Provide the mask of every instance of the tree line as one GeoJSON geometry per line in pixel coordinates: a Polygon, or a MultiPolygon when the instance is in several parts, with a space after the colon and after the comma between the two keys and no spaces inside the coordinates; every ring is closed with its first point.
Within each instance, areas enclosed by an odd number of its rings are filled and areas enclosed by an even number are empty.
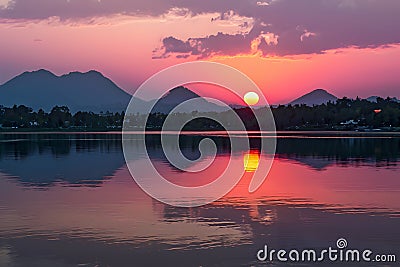
{"type": "Polygon", "coordinates": [[[355,99],[343,98],[338,100],[334,103],[330,102],[329,103],[311,107],[303,105],[287,106],[282,105],[272,109],[278,129],[294,129],[298,128],[321,129],[336,129],[373,128],[393,128],[400,127],[400,104],[398,100],[394,98],[377,98],[377,102],[373,102],[363,99],[357,98],[355,99]]]}
{"type": "Polygon", "coordinates": [[[92,112],[80,111],[72,115],[68,107],[64,106],[55,106],[50,112],[46,112],[42,109],[39,109],[36,113],[32,108],[22,105],[18,106],[14,105],[12,108],[0,107],[0,124],[1,128],[19,128],[23,129],[27,128],[50,129],[71,129],[75,128],[92,129],[121,128],[124,116],[124,112],[111,113],[111,112],[96,114],[92,112]]]}
{"type": "MultiPolygon", "coordinates": [[[[281,105],[271,108],[274,117],[277,130],[352,130],[356,129],[363,130],[373,129],[400,130],[400,103],[395,99],[388,98],[386,99],[378,98],[376,102],[372,102],[358,98],[354,99],[342,98],[333,103],[311,106],[301,105],[281,105]]],[[[35,111],[31,108],[22,105],[18,106],[14,105],[12,108],[0,107],[0,127],[4,128],[71,129],[121,129],[125,118],[125,123],[135,129],[135,125],[142,124],[146,117],[142,114],[130,114],[125,117],[124,112],[108,112],[97,114],[92,112],[80,111],[72,114],[67,106],[56,106],[49,113],[42,110],[35,111]]],[[[202,118],[191,121],[185,126],[184,130],[223,130],[222,125],[209,119],[202,118]]],[[[243,121],[248,130],[257,130],[258,125],[252,112],[264,112],[263,108],[255,110],[248,108],[239,108],[234,110],[243,121]]],[[[167,116],[162,113],[151,113],[148,118],[146,128],[150,130],[160,130],[167,116]]],[[[200,115],[208,115],[204,113],[192,112],[188,114],[183,113],[174,115],[176,119],[184,121],[188,118],[200,115]]],[[[222,117],[227,116],[228,112],[215,113],[222,117]]]]}

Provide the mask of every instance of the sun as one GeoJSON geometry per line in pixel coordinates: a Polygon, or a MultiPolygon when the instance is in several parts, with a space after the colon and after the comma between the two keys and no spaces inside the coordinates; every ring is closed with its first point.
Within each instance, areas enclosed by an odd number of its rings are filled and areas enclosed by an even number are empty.
{"type": "Polygon", "coordinates": [[[243,100],[244,98],[245,103],[249,105],[249,106],[256,105],[259,101],[259,95],[257,93],[253,92],[249,92],[245,94],[243,100]]]}

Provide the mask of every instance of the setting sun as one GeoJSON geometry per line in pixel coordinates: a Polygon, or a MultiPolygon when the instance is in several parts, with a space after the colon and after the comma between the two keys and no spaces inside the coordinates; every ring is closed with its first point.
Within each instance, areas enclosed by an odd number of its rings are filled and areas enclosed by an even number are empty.
{"type": "Polygon", "coordinates": [[[257,93],[253,92],[249,92],[244,95],[244,99],[245,103],[249,105],[249,106],[256,105],[259,101],[259,95],[257,93]]]}

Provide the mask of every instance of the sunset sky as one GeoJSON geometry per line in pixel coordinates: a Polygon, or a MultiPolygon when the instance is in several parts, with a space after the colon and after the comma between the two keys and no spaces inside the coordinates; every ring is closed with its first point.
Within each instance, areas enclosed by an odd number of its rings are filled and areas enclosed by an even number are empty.
{"type": "Polygon", "coordinates": [[[150,0],[0,0],[0,84],[27,70],[47,69],[59,75],[75,71],[98,70],[111,79],[124,90],[132,92],[147,78],[166,67],[183,62],[201,60],[220,62],[237,68],[252,78],[263,91],[270,103],[284,103],[317,88],[324,88],[337,96],[366,97],[373,95],[400,97],[400,15],[400,0],[204,0],[150,0]]]}

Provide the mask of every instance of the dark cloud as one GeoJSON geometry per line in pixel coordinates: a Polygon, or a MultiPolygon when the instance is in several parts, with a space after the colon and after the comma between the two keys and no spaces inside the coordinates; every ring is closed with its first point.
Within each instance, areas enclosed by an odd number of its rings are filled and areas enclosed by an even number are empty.
{"type": "Polygon", "coordinates": [[[246,37],[241,34],[232,35],[221,33],[204,38],[191,38],[185,41],[179,40],[173,37],[170,37],[163,39],[161,48],[154,51],[154,59],[161,58],[166,58],[172,55],[176,55],[177,58],[186,58],[190,56],[195,56],[199,59],[205,58],[216,54],[235,55],[245,51],[249,52],[251,47],[247,47],[246,37]]]}
{"type": "Polygon", "coordinates": [[[187,8],[194,15],[211,12],[215,12],[221,14],[213,19],[215,24],[220,20],[229,20],[233,14],[253,18],[255,22],[252,30],[245,34],[228,34],[222,33],[200,38],[194,37],[183,41],[173,37],[168,37],[163,40],[159,49],[155,51],[154,58],[164,58],[170,56],[187,57],[192,55],[201,58],[216,54],[230,55],[252,51],[252,42],[256,39],[258,49],[265,55],[288,55],[318,53],[331,49],[343,48],[352,46],[361,48],[386,46],[400,43],[400,35],[398,31],[400,20],[398,13],[400,9],[400,0],[247,0],[206,0],[202,1],[194,0],[154,0],[150,1],[132,0],[15,0],[7,9],[0,9],[0,18],[7,19],[43,19],[56,16],[63,20],[70,20],[120,14],[160,16],[172,8],[187,8]],[[263,34],[272,34],[278,37],[278,44],[272,44],[267,39],[262,38],[263,34]]]}
{"type": "Polygon", "coordinates": [[[153,51],[153,55],[154,53],[153,59],[157,59],[169,57],[172,54],[176,54],[177,59],[178,58],[186,58],[190,56],[191,55],[196,55],[200,54],[199,48],[196,44],[192,44],[190,40],[186,41],[179,40],[173,37],[167,37],[162,40],[162,46],[160,49],[156,49],[153,51]]]}
{"type": "Polygon", "coordinates": [[[172,8],[189,8],[193,15],[209,12],[220,12],[222,14],[231,10],[239,9],[246,4],[239,0],[221,0],[217,1],[211,0],[202,1],[194,0],[153,0],[149,1],[137,0],[11,0],[8,8],[2,9],[0,6],[0,18],[11,19],[44,19],[52,17],[58,17],[63,20],[86,18],[119,14],[160,16],[172,8]]]}
{"type": "Polygon", "coordinates": [[[0,10],[0,17],[8,19],[46,19],[52,17],[58,17],[63,20],[86,18],[119,14],[135,14],[158,15],[163,13],[169,6],[166,1],[155,0],[151,1],[160,8],[152,9],[151,6],[144,1],[109,0],[25,0],[14,0],[6,9],[0,10]]]}
{"type": "MultiPolygon", "coordinates": [[[[204,57],[214,54],[224,54],[229,55],[233,52],[244,53],[248,52],[253,41],[263,34],[272,33],[278,36],[278,45],[267,44],[263,38],[258,46],[258,50],[265,55],[280,55],[280,56],[301,54],[322,53],[327,50],[351,47],[365,48],[386,47],[391,44],[400,44],[400,35],[398,31],[398,25],[400,25],[400,18],[397,14],[400,9],[400,1],[394,0],[323,0],[319,1],[307,0],[275,0],[266,5],[255,5],[248,4],[248,8],[242,7],[234,11],[240,15],[254,18],[256,22],[252,30],[240,38],[236,35],[228,35],[224,34],[212,35],[206,38],[191,38],[192,42],[201,41],[205,52],[199,56],[204,57]]],[[[218,19],[225,19],[227,15],[221,15],[218,19]]],[[[165,51],[165,55],[171,52],[165,51]]]]}

